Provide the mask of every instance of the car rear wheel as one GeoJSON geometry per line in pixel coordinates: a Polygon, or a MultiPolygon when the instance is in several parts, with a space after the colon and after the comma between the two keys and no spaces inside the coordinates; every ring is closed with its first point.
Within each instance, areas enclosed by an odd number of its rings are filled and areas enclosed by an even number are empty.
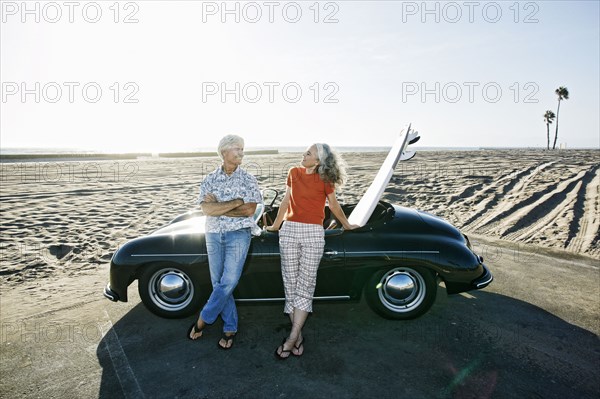
{"type": "Polygon", "coordinates": [[[427,312],[434,302],[437,294],[437,287],[435,275],[428,270],[415,267],[396,267],[375,272],[365,287],[365,296],[370,307],[377,313],[386,318],[399,320],[416,318],[427,312]]]}
{"type": "Polygon", "coordinates": [[[138,290],[143,303],[151,312],[159,316],[167,318],[180,318],[189,316],[199,310],[202,298],[199,287],[190,274],[186,269],[180,266],[163,265],[157,264],[149,267],[144,271],[139,280],[138,290]]]}

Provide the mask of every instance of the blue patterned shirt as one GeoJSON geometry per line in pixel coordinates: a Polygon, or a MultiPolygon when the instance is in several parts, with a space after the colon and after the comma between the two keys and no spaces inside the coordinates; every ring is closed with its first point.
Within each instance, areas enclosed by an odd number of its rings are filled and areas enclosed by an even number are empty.
{"type": "MultiPolygon", "coordinates": [[[[262,196],[260,192],[256,178],[238,166],[234,172],[229,176],[219,167],[213,172],[206,176],[200,187],[198,203],[202,203],[205,196],[209,193],[215,195],[217,201],[221,202],[233,200],[239,198],[243,199],[244,203],[262,203],[262,196]]],[[[218,233],[238,230],[244,228],[252,228],[256,226],[251,216],[247,217],[211,216],[207,216],[206,221],[206,232],[211,233],[218,233]]]]}

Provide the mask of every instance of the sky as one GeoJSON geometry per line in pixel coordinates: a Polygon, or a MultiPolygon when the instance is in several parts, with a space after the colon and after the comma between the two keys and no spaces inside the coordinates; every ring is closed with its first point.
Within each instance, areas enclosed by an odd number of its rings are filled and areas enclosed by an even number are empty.
{"type": "MultiPolygon", "coordinates": [[[[600,148],[600,34],[599,1],[474,1],[470,2],[374,1],[261,1],[253,2],[139,1],[112,1],[87,2],[1,1],[0,52],[0,147],[74,148],[110,152],[147,152],[190,151],[215,147],[221,137],[232,132],[245,138],[246,148],[304,146],[323,141],[335,146],[391,146],[401,129],[411,123],[421,134],[420,147],[546,147],[545,110],[557,111],[556,87],[567,86],[571,97],[560,104],[558,143],[571,148],[600,148]]],[[[550,125],[553,140],[555,124],[550,125]]]]}

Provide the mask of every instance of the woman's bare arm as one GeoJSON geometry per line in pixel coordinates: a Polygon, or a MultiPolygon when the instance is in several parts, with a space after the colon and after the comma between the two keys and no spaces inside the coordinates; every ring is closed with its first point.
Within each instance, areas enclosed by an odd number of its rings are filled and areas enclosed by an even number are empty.
{"type": "Polygon", "coordinates": [[[349,230],[360,228],[360,226],[355,224],[350,224],[341,207],[338,202],[334,191],[327,196],[329,204],[329,209],[337,219],[341,222],[344,229],[349,230]]]}
{"type": "Polygon", "coordinates": [[[288,208],[290,199],[290,188],[286,186],[286,192],[283,199],[281,203],[275,220],[272,225],[265,228],[269,231],[275,231],[279,230],[284,218],[288,208]]]}

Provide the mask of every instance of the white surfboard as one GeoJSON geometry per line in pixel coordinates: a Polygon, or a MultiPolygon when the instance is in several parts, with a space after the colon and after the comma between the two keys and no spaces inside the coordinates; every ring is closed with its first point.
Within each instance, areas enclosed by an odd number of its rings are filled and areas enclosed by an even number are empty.
{"type": "Polygon", "coordinates": [[[404,151],[409,143],[418,140],[418,132],[411,131],[411,125],[409,125],[405,132],[404,129],[390,150],[375,178],[353,211],[348,218],[350,224],[356,224],[362,227],[366,224],[374,210],[393,174],[396,166],[399,161],[411,159],[415,155],[415,151],[404,151]]]}

